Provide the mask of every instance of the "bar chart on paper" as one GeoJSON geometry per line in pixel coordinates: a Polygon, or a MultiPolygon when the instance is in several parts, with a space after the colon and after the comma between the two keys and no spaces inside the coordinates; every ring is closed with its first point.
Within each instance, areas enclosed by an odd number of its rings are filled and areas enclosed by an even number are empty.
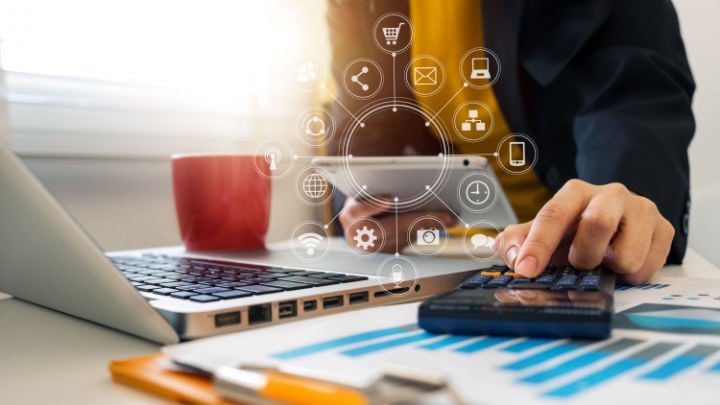
{"type": "MultiPolygon", "coordinates": [[[[523,398],[532,401],[591,403],[601,400],[606,401],[609,393],[623,392],[626,399],[638,394],[638,400],[656,397],[657,403],[667,403],[687,397],[686,388],[699,395],[720,384],[720,339],[708,336],[709,343],[678,338],[658,339],[637,338],[619,331],[610,339],[602,341],[588,341],[516,338],[507,337],[436,335],[426,333],[412,323],[401,326],[370,330],[316,342],[273,353],[275,359],[308,367],[318,367],[332,372],[349,373],[374,367],[381,363],[397,363],[427,369],[450,370],[451,379],[458,390],[468,402],[472,402],[480,386],[484,397],[500,400],[506,397],[518,402],[523,398]]],[[[703,314],[720,317],[720,309],[706,309],[703,314]]],[[[672,325],[674,313],[670,312],[667,322],[672,325]]],[[[655,313],[655,322],[661,322],[655,313]]]]}
{"type": "Polygon", "coordinates": [[[368,381],[380,374],[386,365],[397,364],[442,373],[467,403],[607,404],[609,399],[624,403],[673,404],[688,402],[693,404],[720,403],[720,310],[720,286],[716,279],[715,284],[705,282],[683,289],[668,281],[649,286],[629,287],[616,293],[616,302],[623,301],[615,318],[612,338],[600,341],[557,339],[539,339],[487,336],[432,335],[422,330],[416,324],[418,304],[396,305],[350,312],[247,332],[234,336],[222,336],[182,345],[168,352],[187,363],[211,370],[221,362],[237,364],[243,361],[273,362],[285,366],[319,371],[324,375],[338,376],[337,381],[368,381]],[[258,345],[267,349],[258,352],[258,345]]]}

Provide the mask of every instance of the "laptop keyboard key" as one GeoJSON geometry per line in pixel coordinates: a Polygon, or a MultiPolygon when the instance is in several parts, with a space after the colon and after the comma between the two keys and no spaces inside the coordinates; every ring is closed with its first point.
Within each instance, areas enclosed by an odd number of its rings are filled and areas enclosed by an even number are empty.
{"type": "Polygon", "coordinates": [[[176,298],[183,299],[187,299],[193,296],[198,295],[194,292],[188,291],[178,291],[180,292],[171,293],[170,296],[176,298]]]}
{"type": "Polygon", "coordinates": [[[283,281],[289,281],[310,284],[314,286],[322,286],[334,284],[338,284],[341,282],[338,280],[328,279],[324,279],[313,277],[294,276],[292,277],[284,278],[283,281]]]}
{"type": "Polygon", "coordinates": [[[230,289],[219,287],[211,287],[207,288],[203,288],[194,290],[196,293],[203,294],[213,294],[223,292],[231,291],[230,289]]]}
{"type": "Polygon", "coordinates": [[[193,291],[199,289],[212,287],[206,284],[187,284],[189,285],[179,286],[175,287],[176,289],[184,291],[193,291]]]}
{"type": "Polygon", "coordinates": [[[246,286],[237,288],[239,290],[250,292],[256,295],[266,294],[270,293],[281,292],[284,290],[279,288],[274,287],[259,285],[250,285],[246,286]]]}
{"type": "Polygon", "coordinates": [[[150,291],[154,294],[165,295],[169,295],[176,292],[180,292],[178,290],[171,288],[160,288],[150,291]]]}
{"type": "Polygon", "coordinates": [[[310,284],[307,284],[287,281],[283,280],[274,281],[262,283],[262,285],[267,286],[273,287],[280,288],[284,290],[294,290],[314,287],[310,284]]]}
{"type": "Polygon", "coordinates": [[[368,277],[359,276],[351,275],[333,275],[326,278],[338,281],[342,283],[354,282],[359,281],[363,281],[368,280],[368,277]]]}
{"type": "Polygon", "coordinates": [[[152,292],[153,290],[161,288],[161,287],[153,285],[143,284],[144,285],[139,285],[135,287],[138,290],[144,292],[152,292]]]}
{"type": "Polygon", "coordinates": [[[213,295],[222,299],[229,299],[245,297],[253,295],[249,292],[240,290],[230,290],[230,291],[214,293],[213,295]]]}
{"type": "Polygon", "coordinates": [[[210,295],[195,295],[188,298],[192,301],[203,303],[218,301],[221,300],[219,299],[221,298],[210,295]]]}

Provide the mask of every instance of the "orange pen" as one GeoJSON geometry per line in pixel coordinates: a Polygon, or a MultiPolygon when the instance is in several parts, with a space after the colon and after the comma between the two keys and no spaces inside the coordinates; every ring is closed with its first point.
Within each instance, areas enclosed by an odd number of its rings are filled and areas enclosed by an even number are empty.
{"type": "Polygon", "coordinates": [[[307,378],[293,376],[274,371],[252,371],[231,367],[221,367],[214,373],[214,387],[221,396],[237,401],[244,402],[256,403],[258,399],[285,404],[310,405],[336,404],[353,405],[368,405],[369,401],[361,392],[342,386],[307,378]]]}

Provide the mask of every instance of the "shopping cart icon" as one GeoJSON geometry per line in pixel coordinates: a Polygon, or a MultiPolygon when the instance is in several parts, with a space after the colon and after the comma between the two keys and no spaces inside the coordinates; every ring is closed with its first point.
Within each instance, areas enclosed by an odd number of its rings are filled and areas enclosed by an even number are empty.
{"type": "Polygon", "coordinates": [[[401,28],[405,23],[401,21],[397,27],[383,27],[382,30],[387,45],[396,45],[400,32],[401,28]]]}

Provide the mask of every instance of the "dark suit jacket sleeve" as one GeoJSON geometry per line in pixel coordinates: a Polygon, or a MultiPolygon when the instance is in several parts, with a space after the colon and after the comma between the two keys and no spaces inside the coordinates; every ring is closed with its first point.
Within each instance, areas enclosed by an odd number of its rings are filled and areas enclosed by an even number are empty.
{"type": "MultiPolygon", "coordinates": [[[[694,85],[681,37],[676,14],[669,0],[597,0],[579,2],[550,2],[572,14],[572,18],[558,18],[556,41],[575,54],[549,53],[546,59],[568,57],[563,75],[577,87],[579,107],[572,123],[572,131],[577,153],[575,165],[579,179],[596,184],[619,182],[656,203],[662,215],[672,223],[677,232],[667,262],[677,263],[682,261],[687,243],[687,211],[689,207],[689,168],[687,150],[695,129],[691,103],[694,85]]],[[[536,80],[549,82],[555,79],[553,69],[536,69],[536,80]]],[[[553,22],[544,19],[544,30],[553,22]]],[[[542,63],[542,58],[536,56],[535,61],[542,63]]],[[[557,9],[548,12],[557,15],[557,9]]]]}

